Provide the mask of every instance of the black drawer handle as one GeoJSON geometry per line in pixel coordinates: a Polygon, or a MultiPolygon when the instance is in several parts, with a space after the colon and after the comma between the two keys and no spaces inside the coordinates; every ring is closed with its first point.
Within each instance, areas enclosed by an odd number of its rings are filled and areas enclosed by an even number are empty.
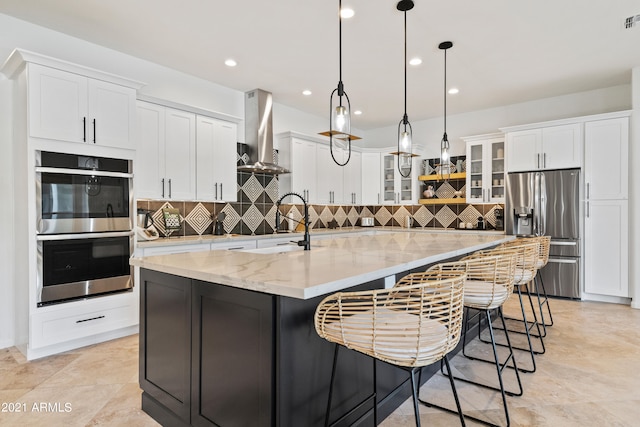
{"type": "Polygon", "coordinates": [[[76,321],[76,323],[81,323],[96,320],[101,319],[106,317],[103,315],[95,317],[86,319],[76,321]]]}

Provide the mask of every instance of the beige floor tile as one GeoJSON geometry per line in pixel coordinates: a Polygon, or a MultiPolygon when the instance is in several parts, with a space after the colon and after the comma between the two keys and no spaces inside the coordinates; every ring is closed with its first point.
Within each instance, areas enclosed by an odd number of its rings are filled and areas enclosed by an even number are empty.
{"type": "Polygon", "coordinates": [[[115,395],[87,425],[90,426],[120,426],[155,427],[160,425],[140,409],[140,404],[142,391],[137,384],[125,384],[115,395]]]}

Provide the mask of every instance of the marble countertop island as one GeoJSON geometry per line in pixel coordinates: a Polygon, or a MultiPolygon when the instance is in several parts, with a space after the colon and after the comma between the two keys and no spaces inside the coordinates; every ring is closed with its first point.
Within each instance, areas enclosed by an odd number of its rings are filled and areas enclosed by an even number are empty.
{"type": "Polygon", "coordinates": [[[219,250],[154,256],[131,259],[131,264],[143,268],[193,279],[276,295],[304,299],[308,299],[342,290],[360,284],[496,245],[513,238],[506,235],[462,232],[457,233],[376,231],[370,235],[338,236],[323,240],[311,240],[311,251],[300,250],[296,247],[289,247],[272,250],[235,251],[219,250]]]}

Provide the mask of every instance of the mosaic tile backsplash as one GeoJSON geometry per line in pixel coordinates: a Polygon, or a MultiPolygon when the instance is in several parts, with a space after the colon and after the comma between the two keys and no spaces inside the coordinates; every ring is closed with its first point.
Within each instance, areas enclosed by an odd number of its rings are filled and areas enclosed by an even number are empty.
{"type": "MultiPolygon", "coordinates": [[[[213,233],[214,221],[221,212],[225,213],[223,224],[225,233],[232,234],[252,235],[271,234],[275,232],[276,202],[279,196],[277,176],[246,173],[238,173],[238,202],[229,203],[141,200],[137,203],[137,208],[151,210],[154,224],[162,236],[165,235],[162,209],[168,207],[180,210],[182,224],[180,229],[173,232],[171,236],[189,236],[213,233]]],[[[321,205],[311,204],[308,209],[312,228],[327,228],[350,227],[358,225],[360,217],[374,217],[375,226],[401,226],[408,215],[414,217],[414,227],[435,228],[458,228],[460,222],[476,224],[478,217],[483,217],[489,228],[495,227],[495,209],[504,207],[500,205],[397,205],[392,206],[382,205],[321,205]]],[[[297,227],[302,218],[303,204],[291,204],[281,205],[281,229],[292,229],[297,227]]]]}

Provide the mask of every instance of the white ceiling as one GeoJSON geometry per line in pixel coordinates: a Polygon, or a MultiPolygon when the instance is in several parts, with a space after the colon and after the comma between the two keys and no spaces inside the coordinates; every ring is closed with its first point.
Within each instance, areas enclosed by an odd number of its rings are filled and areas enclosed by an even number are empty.
{"type": "MultiPolygon", "coordinates": [[[[408,116],[411,121],[440,117],[443,111],[443,53],[437,47],[440,42],[451,39],[455,46],[447,53],[448,83],[461,89],[459,94],[448,98],[448,115],[571,93],[631,83],[631,67],[640,66],[640,23],[633,29],[624,29],[624,18],[640,14],[640,0],[539,0],[535,1],[497,0],[416,1],[414,9],[408,12],[408,57],[420,56],[424,63],[408,70],[408,116]]],[[[330,93],[338,83],[338,0],[235,0],[225,1],[199,0],[49,0],[1,0],[0,12],[200,77],[243,92],[257,88],[272,91],[277,102],[320,116],[328,115],[330,93]],[[222,63],[228,58],[235,58],[239,66],[230,69],[222,63]],[[313,90],[313,96],[305,97],[301,93],[303,89],[313,90]]],[[[353,110],[360,109],[364,114],[352,118],[352,126],[364,130],[396,124],[403,115],[403,14],[396,10],[396,0],[343,0],[343,5],[355,9],[355,17],[343,21],[343,79],[353,110]]]]}

